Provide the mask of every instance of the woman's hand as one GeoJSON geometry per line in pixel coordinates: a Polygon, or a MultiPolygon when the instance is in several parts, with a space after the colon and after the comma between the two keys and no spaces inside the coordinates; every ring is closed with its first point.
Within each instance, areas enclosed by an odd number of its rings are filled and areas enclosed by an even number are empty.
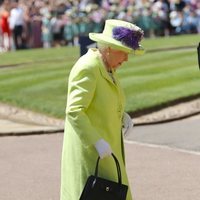
{"type": "Polygon", "coordinates": [[[96,149],[101,159],[102,159],[108,156],[111,156],[112,151],[110,146],[109,143],[108,143],[103,139],[101,139],[97,141],[94,146],[95,146],[96,149]]]}

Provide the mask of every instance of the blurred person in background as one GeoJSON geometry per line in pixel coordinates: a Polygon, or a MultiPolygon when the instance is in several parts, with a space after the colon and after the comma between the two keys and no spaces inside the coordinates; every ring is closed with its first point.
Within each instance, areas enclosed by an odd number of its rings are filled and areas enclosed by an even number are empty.
{"type": "Polygon", "coordinates": [[[30,16],[31,24],[31,38],[32,48],[39,48],[43,47],[42,36],[42,17],[40,13],[40,8],[37,4],[33,2],[32,5],[30,16]]]}
{"type": "Polygon", "coordinates": [[[64,25],[63,36],[64,39],[66,43],[66,45],[71,46],[75,45],[74,44],[74,35],[72,27],[72,20],[71,11],[69,10],[70,11],[66,11],[65,15],[66,21],[64,25]]]}
{"type": "MultiPolygon", "coordinates": [[[[99,169],[99,174],[101,177],[115,181],[118,181],[117,171],[111,153],[115,154],[119,161],[122,175],[122,184],[129,185],[125,164],[124,139],[124,134],[130,132],[133,126],[133,122],[129,115],[124,112],[125,104],[125,97],[117,75],[116,71],[124,62],[128,61],[128,55],[132,53],[136,55],[144,53],[143,47],[139,44],[143,37],[143,31],[137,26],[128,22],[120,20],[106,20],[103,33],[89,33],[89,38],[97,43],[98,48],[90,48],[86,54],[79,58],[73,67],[69,75],[65,127],[65,131],[63,141],[61,179],[61,189],[60,200],[78,200],[81,194],[88,177],[93,174],[98,156],[101,158],[99,169]]],[[[133,198],[129,187],[126,200],[132,200],[133,198]]]]}
{"type": "Polygon", "coordinates": [[[51,19],[50,21],[52,33],[53,41],[53,46],[56,47],[61,46],[62,44],[64,33],[63,34],[64,30],[64,23],[62,17],[62,15],[56,12],[52,15],[54,15],[51,19]]]}
{"type": "MultiPolygon", "coordinates": [[[[3,49],[2,38],[2,30],[0,25],[0,53],[4,51],[3,49]]],[[[0,13],[1,11],[1,6],[0,8],[0,13]]],[[[1,19],[0,18],[0,20],[1,20],[1,19]]],[[[1,22],[0,21],[0,23],[1,23],[1,22]]]]}
{"type": "Polygon", "coordinates": [[[10,8],[10,2],[9,0],[5,0],[2,5],[2,6],[0,10],[0,26],[2,37],[2,47],[3,51],[7,51],[11,50],[11,31],[9,25],[10,8]]]}
{"type": "Polygon", "coordinates": [[[23,47],[23,36],[24,18],[24,13],[23,9],[19,6],[18,1],[19,0],[15,0],[11,2],[11,4],[12,8],[10,14],[10,30],[11,28],[14,44],[15,49],[22,49],[23,47]]]}
{"type": "Polygon", "coordinates": [[[51,19],[51,14],[49,13],[45,13],[43,17],[42,18],[42,35],[43,47],[46,48],[50,48],[52,45],[52,39],[53,41],[52,32],[51,19]]]}
{"type": "Polygon", "coordinates": [[[195,10],[191,8],[189,4],[187,4],[183,10],[183,22],[181,28],[181,33],[184,34],[198,33],[198,21],[199,19],[197,14],[195,10]]]}

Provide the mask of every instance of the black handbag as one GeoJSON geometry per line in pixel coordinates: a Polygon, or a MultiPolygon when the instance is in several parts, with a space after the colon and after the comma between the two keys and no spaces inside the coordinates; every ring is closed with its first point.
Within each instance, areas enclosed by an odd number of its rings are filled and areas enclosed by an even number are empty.
{"type": "Polygon", "coordinates": [[[112,156],[114,158],[116,165],[118,176],[118,182],[116,182],[99,177],[98,176],[98,166],[100,158],[101,157],[98,157],[96,165],[95,174],[88,177],[80,198],[79,200],[126,200],[127,190],[128,192],[128,186],[123,184],[122,185],[122,180],[120,166],[118,161],[115,155],[113,153],[112,156]]]}

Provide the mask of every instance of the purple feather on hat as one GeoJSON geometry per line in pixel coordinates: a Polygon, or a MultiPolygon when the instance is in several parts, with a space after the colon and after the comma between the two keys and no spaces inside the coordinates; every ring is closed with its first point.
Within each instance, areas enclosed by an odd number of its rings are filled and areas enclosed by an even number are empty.
{"type": "Polygon", "coordinates": [[[122,42],[122,43],[128,47],[129,47],[135,50],[138,49],[139,45],[139,43],[142,39],[144,34],[142,30],[141,29],[135,30],[134,30],[127,28],[119,26],[120,27],[117,27],[113,28],[113,38],[117,40],[122,42]]]}

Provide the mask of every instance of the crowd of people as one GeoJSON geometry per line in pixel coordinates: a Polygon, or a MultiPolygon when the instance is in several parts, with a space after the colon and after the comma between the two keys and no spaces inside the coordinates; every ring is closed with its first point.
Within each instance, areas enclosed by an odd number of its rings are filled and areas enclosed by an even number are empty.
{"type": "Polygon", "coordinates": [[[200,0],[95,0],[12,0],[0,0],[0,51],[7,51],[15,49],[38,48],[42,47],[47,48],[60,45],[70,45],[79,46],[79,38],[82,36],[87,36],[89,32],[101,32],[104,26],[105,20],[113,18],[128,21],[137,25],[143,29],[146,37],[153,37],[183,34],[200,33],[200,0]]]}

